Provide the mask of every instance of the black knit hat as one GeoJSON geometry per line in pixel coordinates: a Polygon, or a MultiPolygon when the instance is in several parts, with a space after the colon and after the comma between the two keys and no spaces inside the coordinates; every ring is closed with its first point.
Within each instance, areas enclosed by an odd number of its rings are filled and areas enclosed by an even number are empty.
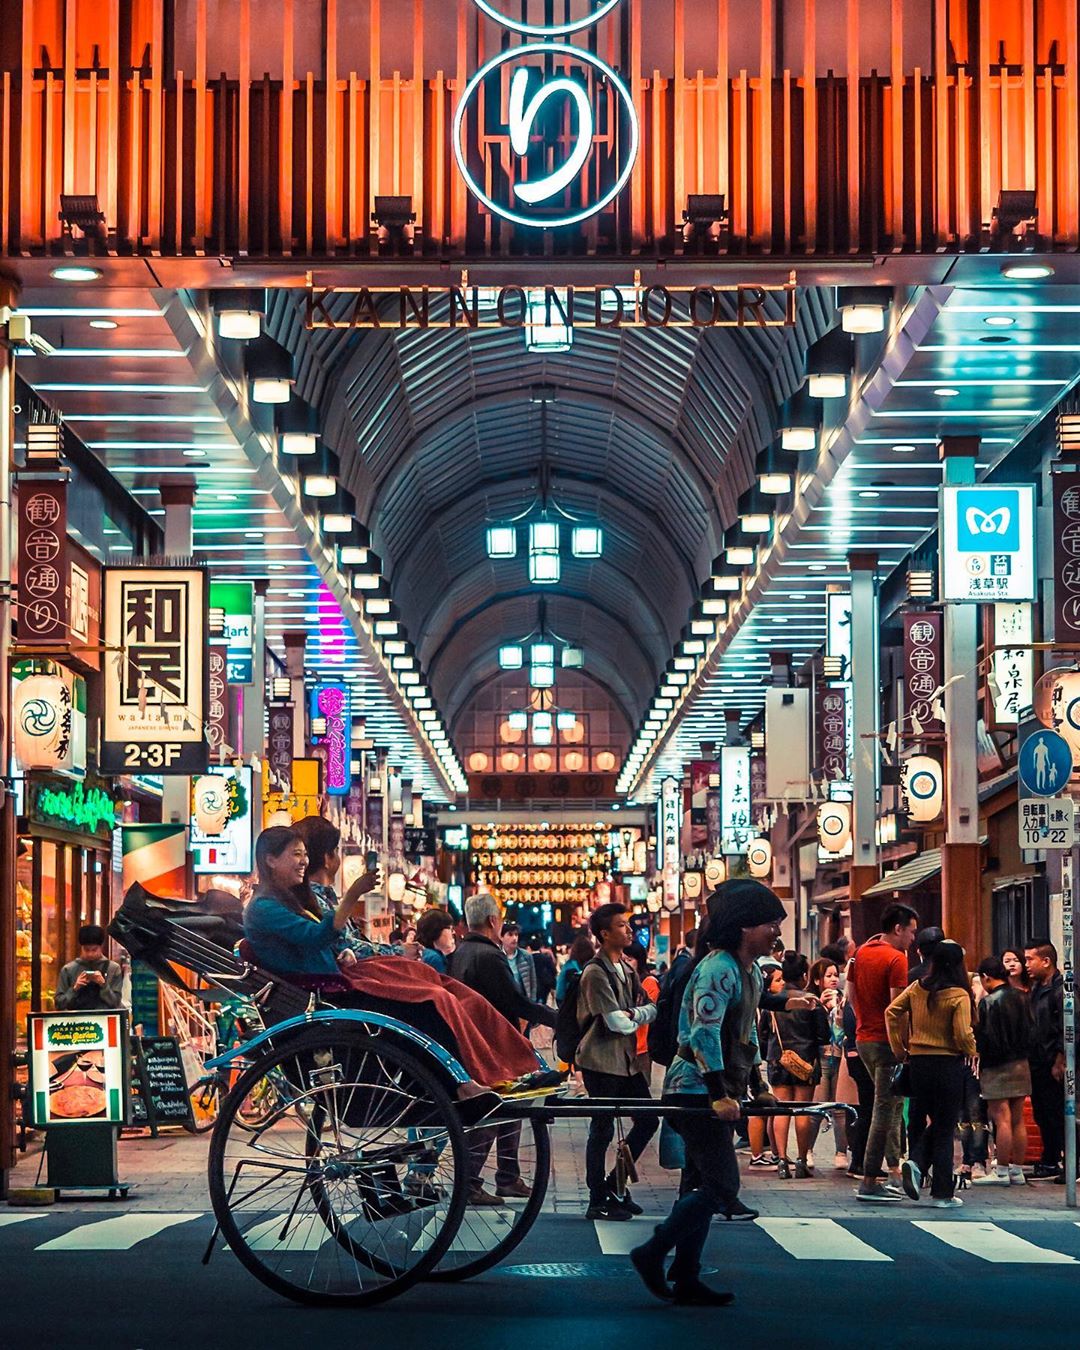
{"type": "Polygon", "coordinates": [[[783,905],[771,889],[755,879],[739,878],[723,882],[708,898],[706,904],[710,921],[722,924],[724,928],[750,928],[782,920],[787,916],[783,905]]]}

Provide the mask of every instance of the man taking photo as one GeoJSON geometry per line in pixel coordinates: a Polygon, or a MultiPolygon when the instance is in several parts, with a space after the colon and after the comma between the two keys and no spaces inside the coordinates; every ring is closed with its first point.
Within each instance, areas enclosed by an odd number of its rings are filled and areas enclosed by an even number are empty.
{"type": "Polygon", "coordinates": [[[54,1000],[55,1007],[60,1010],[112,1010],[121,1006],[123,977],[120,965],[104,955],[105,932],[99,925],[83,925],[79,931],[79,956],[60,969],[54,1000]]]}

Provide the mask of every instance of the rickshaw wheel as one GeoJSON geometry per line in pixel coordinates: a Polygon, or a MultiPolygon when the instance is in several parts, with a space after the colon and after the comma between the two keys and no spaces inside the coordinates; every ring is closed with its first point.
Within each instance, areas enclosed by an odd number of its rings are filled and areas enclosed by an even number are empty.
{"type": "Polygon", "coordinates": [[[499,1209],[466,1207],[463,1219],[448,1249],[428,1279],[443,1282],[469,1279],[496,1266],[522,1242],[534,1225],[543,1207],[551,1173],[551,1146],[548,1126],[540,1120],[499,1121],[466,1129],[466,1147],[477,1163],[483,1155],[479,1178],[488,1193],[498,1190],[499,1134],[514,1126],[521,1128],[517,1150],[504,1150],[516,1155],[520,1178],[531,1190],[527,1199],[512,1199],[499,1209]],[[490,1140],[490,1147],[485,1151],[484,1144],[490,1140]]]}
{"type": "Polygon", "coordinates": [[[211,1202],[224,1239],[248,1271],[274,1291],[300,1303],[363,1306],[391,1299],[425,1276],[446,1252],[462,1220],[466,1200],[468,1164],[464,1129],[441,1076],[390,1034],[344,1029],[339,1024],[308,1027],[246,1069],[224,1103],[212,1136],[208,1161],[211,1202]],[[245,1122],[239,1111],[249,1092],[270,1073],[281,1097],[279,1106],[258,1122],[245,1122]]]}

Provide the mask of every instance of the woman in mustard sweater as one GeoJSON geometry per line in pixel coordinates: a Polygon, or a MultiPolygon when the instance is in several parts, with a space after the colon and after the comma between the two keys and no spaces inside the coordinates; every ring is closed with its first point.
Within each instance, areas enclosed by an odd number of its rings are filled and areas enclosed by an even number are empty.
{"type": "Polygon", "coordinates": [[[935,948],[924,976],[907,987],[886,1010],[886,1026],[893,1053],[899,1060],[909,1059],[911,1083],[911,1119],[928,1118],[927,1126],[911,1146],[911,1158],[903,1164],[903,1188],[911,1199],[919,1199],[923,1173],[932,1165],[932,1204],[939,1209],[961,1207],[962,1201],[954,1195],[953,1141],[963,1102],[964,1061],[977,1053],[972,1024],[973,1000],[964,962],[964,949],[948,939],[935,948]]]}

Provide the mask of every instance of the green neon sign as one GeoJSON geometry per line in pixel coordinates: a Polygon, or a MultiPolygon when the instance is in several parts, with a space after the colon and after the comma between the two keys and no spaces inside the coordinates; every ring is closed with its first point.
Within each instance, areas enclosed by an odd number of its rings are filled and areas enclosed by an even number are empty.
{"type": "Polygon", "coordinates": [[[33,799],[32,816],[39,823],[90,834],[106,834],[111,832],[115,822],[116,803],[104,790],[94,787],[87,788],[81,782],[68,787],[37,785],[33,799]]]}

